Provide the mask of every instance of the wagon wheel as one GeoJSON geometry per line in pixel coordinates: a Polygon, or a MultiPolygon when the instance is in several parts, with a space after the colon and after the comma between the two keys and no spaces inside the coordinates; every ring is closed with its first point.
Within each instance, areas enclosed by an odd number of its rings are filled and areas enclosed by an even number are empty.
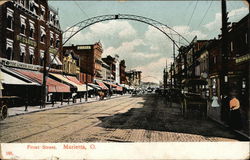
{"type": "Polygon", "coordinates": [[[3,119],[7,118],[8,114],[8,109],[7,105],[2,105],[0,109],[1,109],[0,112],[0,120],[5,120],[3,119]]]}

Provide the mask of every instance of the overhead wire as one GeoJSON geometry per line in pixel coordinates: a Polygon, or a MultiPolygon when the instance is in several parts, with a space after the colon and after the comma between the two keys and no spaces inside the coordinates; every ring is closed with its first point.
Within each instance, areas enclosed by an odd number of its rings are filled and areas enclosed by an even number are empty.
{"type": "Polygon", "coordinates": [[[201,21],[198,26],[200,26],[205,18],[208,12],[212,5],[213,1],[211,1],[208,8],[207,9],[201,21]]]}
{"type": "Polygon", "coordinates": [[[198,3],[198,0],[196,0],[196,3],[191,16],[189,20],[188,25],[189,26],[195,11],[198,3]]]}

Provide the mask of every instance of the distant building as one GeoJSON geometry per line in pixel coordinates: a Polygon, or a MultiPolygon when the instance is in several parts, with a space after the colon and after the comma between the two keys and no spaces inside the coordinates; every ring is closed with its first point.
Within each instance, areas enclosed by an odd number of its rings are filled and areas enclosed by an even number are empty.
{"type": "Polygon", "coordinates": [[[102,61],[102,74],[101,72],[102,76],[102,80],[111,80],[112,79],[111,74],[111,68],[106,62],[102,61]]]}
{"type": "Polygon", "coordinates": [[[101,80],[102,78],[102,73],[101,75],[102,69],[102,62],[101,57],[103,52],[102,45],[100,42],[96,42],[98,43],[88,45],[64,46],[63,49],[66,50],[73,50],[78,56],[79,54],[80,62],[80,74],[79,78],[80,82],[84,83],[87,81],[88,83],[92,83],[97,79],[101,80]]]}
{"type": "Polygon", "coordinates": [[[111,74],[109,79],[107,79],[113,82],[115,82],[116,72],[116,63],[115,58],[109,55],[106,57],[101,59],[110,67],[111,71],[111,74]]]}
{"type": "Polygon", "coordinates": [[[80,62],[79,55],[76,55],[73,50],[66,50],[63,55],[64,55],[63,62],[63,72],[67,74],[76,75],[78,78],[80,75],[80,62]]]}
{"type": "Polygon", "coordinates": [[[126,84],[127,83],[126,74],[125,70],[126,70],[125,60],[121,60],[120,65],[120,84],[126,84]]]}
{"type": "Polygon", "coordinates": [[[141,73],[142,73],[141,71],[131,70],[129,71],[127,71],[126,74],[127,79],[129,87],[130,86],[139,87],[141,84],[141,73]]]}

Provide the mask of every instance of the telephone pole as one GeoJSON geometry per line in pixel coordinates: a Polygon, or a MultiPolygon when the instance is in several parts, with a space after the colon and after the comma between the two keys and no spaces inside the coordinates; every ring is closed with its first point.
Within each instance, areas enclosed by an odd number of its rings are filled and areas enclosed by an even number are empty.
{"type": "MultiPolygon", "coordinates": [[[[226,7],[226,0],[221,0],[222,21],[222,25],[221,32],[222,30],[221,45],[221,61],[220,80],[220,95],[222,100],[224,102],[226,94],[228,97],[229,88],[227,82],[228,84],[228,66],[227,68],[228,62],[228,51],[229,53],[228,46],[228,25],[231,23],[228,23],[228,13],[226,7]]],[[[228,106],[222,106],[221,111],[221,118],[223,121],[227,121],[228,117],[227,110],[228,110],[228,106]]]]}

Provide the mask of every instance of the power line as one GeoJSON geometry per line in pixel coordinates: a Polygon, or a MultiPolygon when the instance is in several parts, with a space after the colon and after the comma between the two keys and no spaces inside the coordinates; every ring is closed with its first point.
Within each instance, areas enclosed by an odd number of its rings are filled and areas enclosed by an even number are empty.
{"type": "Polygon", "coordinates": [[[202,23],[208,12],[213,2],[214,1],[211,1],[209,6],[206,11],[201,21],[198,26],[200,26],[202,23]]]}
{"type": "Polygon", "coordinates": [[[80,9],[83,14],[85,14],[85,15],[88,19],[89,17],[84,10],[80,7],[78,3],[74,0],[74,2],[79,9],[80,9]]]}
{"type": "Polygon", "coordinates": [[[188,25],[189,26],[192,18],[193,16],[198,3],[198,0],[196,0],[196,3],[191,16],[189,20],[188,25]]]}

